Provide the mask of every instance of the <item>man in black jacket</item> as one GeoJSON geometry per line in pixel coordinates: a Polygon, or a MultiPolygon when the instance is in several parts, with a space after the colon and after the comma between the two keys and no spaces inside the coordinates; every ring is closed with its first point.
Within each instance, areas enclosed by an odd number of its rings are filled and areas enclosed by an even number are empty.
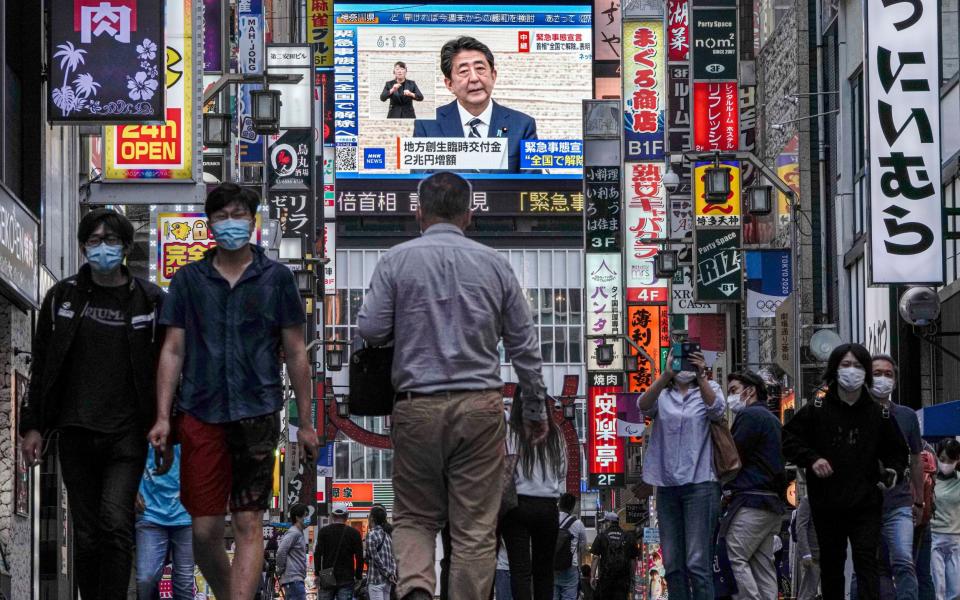
{"type": "Polygon", "coordinates": [[[852,548],[852,556],[861,599],[879,598],[879,576],[876,553],[880,543],[882,504],[882,489],[892,486],[907,469],[908,448],[893,416],[874,401],[868,391],[873,386],[872,360],[868,351],[860,344],[842,344],[831,354],[823,379],[826,390],[800,409],[783,429],[783,450],[785,458],[805,470],[809,500],[820,548],[821,566],[821,585],[824,600],[841,600],[844,596],[844,566],[848,540],[852,548]]]}
{"type": "Polygon", "coordinates": [[[338,506],[333,509],[331,514],[333,523],[324,527],[318,532],[314,553],[314,565],[317,576],[318,600],[352,600],[355,583],[362,578],[364,565],[362,540],[359,532],[345,522],[348,514],[345,508],[338,506]],[[335,585],[331,586],[324,585],[322,573],[332,567],[335,585]]]}
{"type": "Polygon", "coordinates": [[[18,428],[23,438],[23,459],[29,467],[40,462],[44,438],[59,430],[59,457],[75,530],[75,561],[78,584],[83,598],[125,598],[131,568],[136,496],[146,458],[145,434],[155,417],[155,366],[163,334],[157,318],[164,293],[156,286],[132,276],[122,263],[133,245],[134,227],[125,217],[111,210],[97,209],[84,216],[79,226],[78,240],[87,262],[76,275],[55,285],[46,296],[40,310],[33,347],[33,376],[18,428]]]}
{"type": "Polygon", "coordinates": [[[380,97],[381,102],[389,99],[390,105],[387,118],[403,118],[416,119],[413,101],[423,101],[424,97],[415,82],[406,78],[407,68],[404,62],[398,61],[394,67],[394,80],[386,82],[380,97]]]}

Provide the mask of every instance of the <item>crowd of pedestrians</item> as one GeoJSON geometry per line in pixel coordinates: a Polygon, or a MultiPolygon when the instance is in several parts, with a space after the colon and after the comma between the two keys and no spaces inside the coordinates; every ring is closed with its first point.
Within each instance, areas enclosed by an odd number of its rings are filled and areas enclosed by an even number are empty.
{"type": "MultiPolygon", "coordinates": [[[[292,273],[251,242],[258,196],[231,183],[210,192],[205,209],[217,247],[176,273],[168,293],[133,276],[122,263],[133,245],[133,225],[111,209],[92,210],[81,222],[77,239],[87,261],[78,274],[55,285],[44,299],[37,323],[32,383],[20,419],[24,462],[38,464],[46,444],[55,438],[75,528],[75,566],[83,598],[124,598],[135,548],[140,597],[151,597],[168,556],[172,557],[174,597],[188,597],[195,563],[219,598],[253,598],[261,588],[264,554],[261,518],[272,497],[274,458],[283,404],[281,364],[284,360],[301,415],[311,413],[311,374],[303,336],[304,311],[292,273]],[[229,510],[235,547],[231,562],[224,547],[225,516],[229,510]]],[[[634,574],[640,543],[613,512],[604,515],[589,549],[585,526],[576,516],[577,497],[565,493],[568,450],[554,421],[542,374],[540,348],[529,305],[509,263],[495,251],[463,235],[471,220],[471,184],[453,173],[437,173],[420,182],[417,216],[423,236],[392,248],[378,263],[358,317],[359,334],[371,345],[393,344],[394,525],[381,505],[371,510],[366,539],[347,523],[346,509],[334,508],[331,523],[317,532],[313,559],[319,600],[431,599],[436,585],[434,544],[441,530],[448,548],[444,596],[458,600],[573,600],[579,597],[624,600],[634,574]],[[500,343],[519,379],[520,395],[504,419],[500,343]]],[[[785,517],[786,461],[797,465],[806,491],[790,527],[799,549],[800,598],[843,599],[847,546],[851,546],[858,599],[955,599],[960,591],[960,444],[952,440],[925,447],[915,413],[891,401],[899,373],[892,357],[871,355],[856,343],[837,347],[827,363],[821,390],[783,426],[767,406],[767,382],[751,371],[730,374],[725,395],[698,352],[686,357],[687,370],[674,369],[673,355],[638,403],[652,423],[644,450],[643,479],[654,487],[665,576],[652,569],[647,583],[677,600],[708,600],[716,597],[715,576],[728,570],[733,598],[769,600],[778,593],[776,555],[785,517]],[[715,435],[725,430],[728,411],[735,417],[729,430],[741,465],[733,477],[719,479],[714,466],[715,435]]],[[[277,547],[275,573],[286,599],[306,596],[308,508],[296,504],[289,509],[290,528],[277,547]]],[[[296,432],[309,460],[316,458],[318,434],[305,422],[296,432]]]]}

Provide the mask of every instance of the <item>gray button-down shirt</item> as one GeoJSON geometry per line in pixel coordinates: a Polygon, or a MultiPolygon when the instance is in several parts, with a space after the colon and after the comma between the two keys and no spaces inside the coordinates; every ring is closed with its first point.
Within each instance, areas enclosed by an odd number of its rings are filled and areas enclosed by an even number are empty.
{"type": "Polygon", "coordinates": [[[699,387],[694,383],[685,395],[681,395],[677,388],[672,386],[662,390],[655,405],[644,413],[653,419],[653,426],[643,463],[643,480],[652,486],[663,487],[715,481],[712,444],[709,429],[709,421],[718,421],[725,416],[726,405],[722,390],[716,382],[710,380],[709,384],[716,396],[714,403],[708,407],[703,400],[699,387]]]}
{"type": "Polygon", "coordinates": [[[524,417],[536,420],[546,419],[543,401],[546,391],[542,375],[542,358],[529,307],[518,281],[508,262],[493,249],[469,239],[453,224],[441,223],[429,227],[420,238],[396,246],[380,258],[358,317],[359,334],[371,345],[382,345],[392,340],[395,347],[392,380],[397,391],[427,394],[445,391],[496,389],[502,387],[498,344],[501,339],[517,373],[524,396],[524,417]]]}

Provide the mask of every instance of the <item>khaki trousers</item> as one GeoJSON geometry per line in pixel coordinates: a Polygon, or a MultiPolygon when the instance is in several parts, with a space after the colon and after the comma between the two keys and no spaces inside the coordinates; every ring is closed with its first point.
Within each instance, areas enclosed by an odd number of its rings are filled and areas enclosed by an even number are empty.
{"type": "Polygon", "coordinates": [[[449,520],[452,540],[449,597],[458,600],[488,600],[496,564],[496,527],[501,495],[504,454],[505,421],[502,394],[497,391],[464,392],[418,397],[397,402],[393,412],[392,438],[394,451],[394,525],[393,540],[399,571],[398,594],[400,598],[419,588],[433,596],[436,584],[435,561],[435,541],[440,530],[449,520]]]}

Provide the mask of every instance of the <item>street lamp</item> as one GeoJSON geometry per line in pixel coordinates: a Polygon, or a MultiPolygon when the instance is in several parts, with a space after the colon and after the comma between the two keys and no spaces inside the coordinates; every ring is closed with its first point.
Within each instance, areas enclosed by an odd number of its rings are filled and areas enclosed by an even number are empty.
{"type": "Polygon", "coordinates": [[[722,204],[727,202],[731,192],[730,179],[730,169],[720,165],[719,158],[716,158],[713,166],[709,167],[705,170],[705,199],[707,203],[714,204],[722,204]]]}
{"type": "Polygon", "coordinates": [[[231,114],[208,112],[203,114],[203,142],[204,146],[212,148],[220,148],[229,146],[230,131],[232,118],[231,114]]]}
{"type": "Polygon", "coordinates": [[[762,216],[770,214],[773,208],[772,191],[772,186],[768,185],[756,185],[747,188],[747,209],[749,213],[754,216],[762,216]]]}
{"type": "Polygon", "coordinates": [[[298,289],[301,295],[305,297],[312,297],[315,293],[316,278],[313,271],[308,270],[304,268],[295,272],[295,276],[298,289]]]}
{"type": "Polygon", "coordinates": [[[328,371],[339,371],[343,368],[344,360],[344,352],[339,346],[335,346],[327,349],[325,353],[325,360],[328,371]]]}
{"type": "Polygon", "coordinates": [[[659,250],[654,260],[654,268],[656,277],[668,279],[672,278],[678,269],[678,253],[674,250],[659,250]]]}
{"type": "Polygon", "coordinates": [[[349,418],[350,414],[349,404],[346,397],[342,395],[336,397],[336,403],[337,413],[338,417],[343,418],[349,418]]]}
{"type": "Polygon", "coordinates": [[[576,415],[576,406],[574,398],[567,397],[561,399],[563,414],[564,419],[571,422],[575,421],[576,415]]]}
{"type": "Polygon", "coordinates": [[[251,91],[252,117],[255,132],[259,134],[274,134],[279,132],[279,123],[281,103],[281,92],[278,90],[263,89],[251,91]]]}
{"type": "Polygon", "coordinates": [[[598,366],[611,366],[614,360],[614,346],[605,339],[603,339],[601,344],[596,347],[596,358],[598,366]]]}

